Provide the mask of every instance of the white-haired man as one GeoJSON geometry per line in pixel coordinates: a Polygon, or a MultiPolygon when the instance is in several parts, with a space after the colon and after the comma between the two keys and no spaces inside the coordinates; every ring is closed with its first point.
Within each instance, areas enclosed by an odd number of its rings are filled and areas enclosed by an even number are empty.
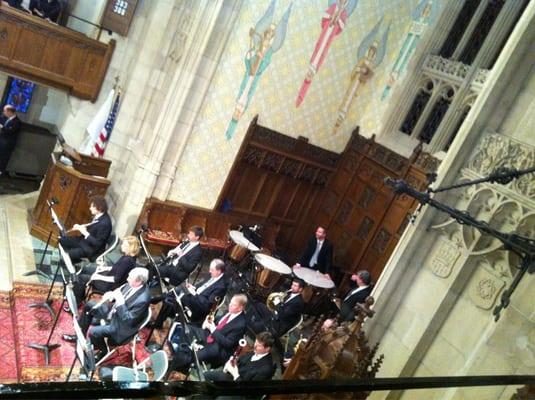
{"type": "MultiPolygon", "coordinates": [[[[99,303],[92,301],[86,303],[84,310],[78,321],[84,334],[88,332],[88,336],[96,350],[104,351],[106,347],[104,338],[108,338],[111,345],[121,344],[136,333],[147,316],[150,303],[150,297],[147,284],[148,272],[147,268],[137,267],[130,271],[126,284],[112,291],[106,292],[99,303]]],[[[63,335],[63,339],[69,341],[77,340],[74,335],[63,335]]]]}

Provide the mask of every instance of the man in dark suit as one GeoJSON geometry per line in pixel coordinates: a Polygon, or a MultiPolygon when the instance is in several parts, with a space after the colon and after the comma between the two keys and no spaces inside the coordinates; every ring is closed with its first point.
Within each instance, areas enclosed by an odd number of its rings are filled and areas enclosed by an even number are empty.
{"type": "Polygon", "coordinates": [[[99,255],[105,250],[106,244],[111,233],[112,227],[111,220],[107,212],[107,203],[103,196],[95,196],[90,199],[90,211],[93,216],[93,220],[86,224],[74,224],[71,230],[77,230],[82,234],[78,236],[67,236],[61,237],[59,241],[70,257],[73,263],[77,263],[84,257],[91,259],[99,255]]]}
{"type": "Polygon", "coordinates": [[[298,262],[293,267],[305,267],[317,270],[324,274],[329,274],[332,266],[333,247],[330,241],[326,239],[326,230],[320,226],[316,228],[315,236],[310,238],[303,253],[298,262]]]}
{"type": "Polygon", "coordinates": [[[176,286],[182,283],[196,267],[200,263],[202,256],[202,252],[200,244],[200,239],[203,235],[203,229],[198,226],[194,226],[189,229],[187,236],[187,239],[174,249],[173,249],[168,252],[168,256],[173,257],[167,264],[159,267],[160,274],[162,278],[169,278],[170,283],[174,286],[176,286]]]}
{"type": "Polygon", "coordinates": [[[268,332],[260,332],[256,337],[255,343],[252,351],[238,357],[237,360],[232,356],[229,358],[222,371],[210,370],[204,373],[206,380],[213,381],[263,381],[272,379],[275,370],[275,366],[273,360],[271,352],[274,342],[273,336],[268,332]]]}
{"type": "MultiPolygon", "coordinates": [[[[372,291],[373,289],[370,273],[366,270],[361,270],[351,276],[351,281],[357,284],[346,293],[340,305],[340,299],[336,299],[336,312],[340,311],[338,317],[341,321],[353,321],[355,318],[355,307],[358,303],[363,304],[372,291]]],[[[324,330],[328,328],[334,323],[334,319],[331,318],[326,320],[323,325],[324,330]]]]}
{"type": "Polygon", "coordinates": [[[292,281],[291,289],[285,295],[281,302],[277,305],[273,314],[264,303],[257,303],[248,310],[247,317],[248,325],[254,332],[269,331],[277,338],[285,334],[291,328],[297,324],[303,311],[305,305],[302,294],[305,284],[303,280],[296,278],[292,281]]]}
{"type": "MultiPolygon", "coordinates": [[[[203,323],[201,328],[192,325],[188,327],[199,342],[198,347],[195,349],[199,362],[206,362],[211,364],[211,366],[216,367],[224,363],[234,352],[240,340],[246,333],[246,322],[243,310],[247,302],[247,297],[241,293],[233,296],[229,304],[228,313],[221,317],[218,321],[214,321],[208,316],[203,323]]],[[[192,361],[191,356],[186,357],[179,351],[174,356],[170,366],[171,370],[183,370],[188,369],[192,361]]]]}
{"type": "Polygon", "coordinates": [[[61,11],[61,5],[59,0],[30,0],[29,10],[34,14],[44,19],[47,19],[52,22],[57,22],[59,15],[61,11]]]}
{"type": "MultiPolygon", "coordinates": [[[[104,338],[111,340],[110,345],[116,345],[121,344],[136,334],[140,326],[147,317],[150,303],[150,297],[148,287],[146,283],[148,279],[148,269],[137,267],[130,271],[126,284],[114,290],[104,294],[99,305],[94,301],[88,302],[84,307],[84,311],[78,320],[83,333],[87,333],[95,349],[105,352],[106,348],[104,338]]],[[[72,341],[77,337],[70,335],[63,335],[63,340],[72,341]]]]}
{"type": "Polygon", "coordinates": [[[4,173],[6,169],[13,151],[16,145],[19,133],[21,129],[21,122],[16,113],[16,108],[11,105],[6,105],[3,109],[2,120],[0,124],[0,175],[4,173]]]}
{"type": "MultiPolygon", "coordinates": [[[[199,323],[204,320],[212,307],[218,302],[222,300],[226,293],[227,287],[226,277],[224,275],[225,269],[225,265],[223,261],[219,259],[215,259],[211,261],[209,268],[210,278],[196,287],[190,284],[186,284],[186,290],[176,289],[172,289],[177,293],[168,293],[165,298],[162,308],[158,317],[154,324],[154,328],[161,328],[164,322],[168,317],[172,317],[176,312],[177,303],[176,302],[178,296],[183,307],[191,312],[190,321],[199,323]]],[[[163,298],[160,296],[155,296],[151,301],[153,304],[158,302],[163,298]]]]}

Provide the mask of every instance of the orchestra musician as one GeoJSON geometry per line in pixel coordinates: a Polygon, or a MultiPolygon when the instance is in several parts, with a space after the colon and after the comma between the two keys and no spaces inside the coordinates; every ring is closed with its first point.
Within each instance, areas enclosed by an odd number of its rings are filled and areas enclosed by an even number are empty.
{"type": "MultiPolygon", "coordinates": [[[[363,304],[368,296],[370,295],[373,289],[371,275],[367,270],[361,270],[351,276],[351,280],[354,286],[347,292],[342,301],[339,299],[335,299],[336,307],[336,311],[339,311],[338,318],[342,321],[353,321],[355,318],[355,307],[358,303],[363,304]]],[[[334,318],[330,318],[325,321],[322,327],[325,330],[334,324],[334,318]]]]}
{"type": "Polygon", "coordinates": [[[309,239],[305,248],[298,262],[293,266],[298,268],[303,267],[314,269],[330,277],[330,273],[332,265],[333,249],[333,245],[326,237],[326,229],[318,225],[314,236],[309,239]]]}
{"type": "Polygon", "coordinates": [[[198,226],[192,226],[187,233],[187,239],[181,243],[175,248],[168,252],[168,257],[170,257],[170,261],[159,267],[160,275],[163,278],[168,278],[171,285],[176,286],[182,283],[196,267],[200,263],[202,255],[200,240],[204,233],[202,228],[198,226]]]}
{"type": "Polygon", "coordinates": [[[70,257],[74,265],[79,262],[85,257],[90,259],[99,255],[104,251],[108,240],[112,230],[112,224],[111,219],[107,212],[108,208],[105,198],[101,196],[93,196],[90,200],[90,210],[93,220],[86,224],[74,224],[70,231],[78,231],[82,235],[74,236],[66,236],[60,237],[59,241],[70,257]]]}
{"type": "MultiPolygon", "coordinates": [[[[112,291],[105,292],[100,302],[88,301],[84,307],[84,312],[79,316],[78,321],[84,334],[88,333],[88,337],[96,350],[100,350],[102,356],[106,349],[104,338],[111,340],[111,345],[118,345],[136,334],[140,325],[147,316],[150,303],[150,297],[147,284],[148,276],[148,269],[141,267],[136,267],[129,272],[126,284],[112,291]]],[[[75,341],[77,336],[64,334],[63,339],[67,341],[75,341]]]]}
{"type": "MultiPolygon", "coordinates": [[[[227,287],[226,277],[224,276],[225,270],[225,263],[219,259],[213,259],[210,264],[209,268],[210,278],[196,287],[188,283],[185,284],[185,289],[177,288],[167,294],[158,318],[153,325],[158,329],[162,328],[164,321],[176,313],[176,298],[179,297],[181,302],[184,307],[190,310],[191,314],[190,321],[202,321],[208,314],[213,305],[219,300],[223,299],[226,293],[227,287]]],[[[150,303],[158,303],[163,297],[160,296],[154,296],[150,303]]]]}
{"type": "MultiPolygon", "coordinates": [[[[189,328],[200,342],[199,348],[195,349],[199,362],[203,362],[210,363],[213,368],[223,364],[232,355],[239,343],[240,338],[242,338],[246,332],[246,322],[244,314],[244,309],[247,303],[247,297],[243,294],[238,294],[233,296],[229,304],[227,313],[216,322],[212,315],[208,315],[204,321],[201,328],[190,324],[189,328]]],[[[193,360],[191,355],[184,355],[180,349],[174,356],[170,364],[170,370],[174,370],[183,371],[188,369],[193,360]]]]}
{"type": "Polygon", "coordinates": [[[129,272],[136,267],[136,259],[140,250],[140,244],[138,239],[134,236],[127,236],[122,239],[121,248],[122,256],[111,266],[97,266],[96,271],[91,274],[84,273],[84,269],[78,276],[78,280],[74,284],[73,289],[78,305],[84,300],[86,292],[86,286],[90,285],[98,292],[103,293],[114,289],[126,283],[129,272]]]}
{"type": "Polygon", "coordinates": [[[272,379],[276,369],[271,352],[274,342],[274,338],[270,332],[265,331],[256,335],[253,351],[249,352],[238,357],[231,356],[225,365],[222,371],[216,370],[209,370],[204,373],[205,379],[211,381],[262,381],[272,379]]]}
{"type": "Polygon", "coordinates": [[[294,278],[292,282],[290,290],[286,292],[284,296],[276,308],[272,313],[264,303],[257,303],[247,311],[247,317],[248,327],[254,332],[269,331],[277,338],[285,334],[291,328],[297,324],[303,312],[305,304],[302,295],[305,283],[302,279],[294,278]]]}

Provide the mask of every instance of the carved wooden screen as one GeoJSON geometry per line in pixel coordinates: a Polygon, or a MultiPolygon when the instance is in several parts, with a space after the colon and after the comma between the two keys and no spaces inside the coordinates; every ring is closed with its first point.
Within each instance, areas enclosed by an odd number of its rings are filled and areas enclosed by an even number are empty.
{"type": "Polygon", "coordinates": [[[304,219],[289,242],[292,257],[297,257],[306,240],[313,233],[316,226],[321,225],[327,229],[329,238],[334,244],[334,262],[342,272],[351,273],[363,268],[369,270],[376,280],[407,225],[408,217],[417,204],[413,199],[407,196],[395,196],[390,188],[384,182],[385,177],[402,178],[417,188],[423,188],[426,182],[425,171],[436,167],[435,160],[424,154],[418,152],[409,160],[374,142],[374,139],[366,139],[355,132],[341,157],[338,168],[317,204],[304,219]]]}
{"type": "Polygon", "coordinates": [[[285,249],[294,227],[309,211],[318,199],[329,179],[335,170],[339,155],[312,145],[303,138],[295,139],[258,125],[257,118],[253,120],[218,201],[217,209],[221,209],[226,205],[231,205],[230,213],[238,216],[259,218],[281,225],[278,237],[278,247],[285,249]]]}

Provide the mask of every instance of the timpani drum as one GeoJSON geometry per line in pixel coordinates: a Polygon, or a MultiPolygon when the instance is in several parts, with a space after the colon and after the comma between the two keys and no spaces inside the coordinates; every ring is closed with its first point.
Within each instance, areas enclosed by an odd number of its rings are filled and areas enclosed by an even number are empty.
{"type": "Polygon", "coordinates": [[[323,300],[335,286],[334,282],[318,271],[309,268],[301,267],[294,267],[293,272],[297,277],[305,281],[307,285],[303,291],[302,294],[304,301],[312,308],[320,304],[323,300]]]}
{"type": "Polygon", "coordinates": [[[280,260],[268,255],[260,253],[255,254],[255,259],[261,268],[256,274],[255,284],[263,288],[271,290],[279,283],[283,275],[290,275],[292,271],[291,271],[290,267],[280,260]]]}
{"type": "Polygon", "coordinates": [[[256,252],[260,250],[257,246],[247,239],[245,237],[242,232],[235,230],[230,230],[229,233],[230,239],[235,243],[229,252],[229,256],[230,260],[236,263],[240,263],[245,257],[249,251],[256,252]]]}

